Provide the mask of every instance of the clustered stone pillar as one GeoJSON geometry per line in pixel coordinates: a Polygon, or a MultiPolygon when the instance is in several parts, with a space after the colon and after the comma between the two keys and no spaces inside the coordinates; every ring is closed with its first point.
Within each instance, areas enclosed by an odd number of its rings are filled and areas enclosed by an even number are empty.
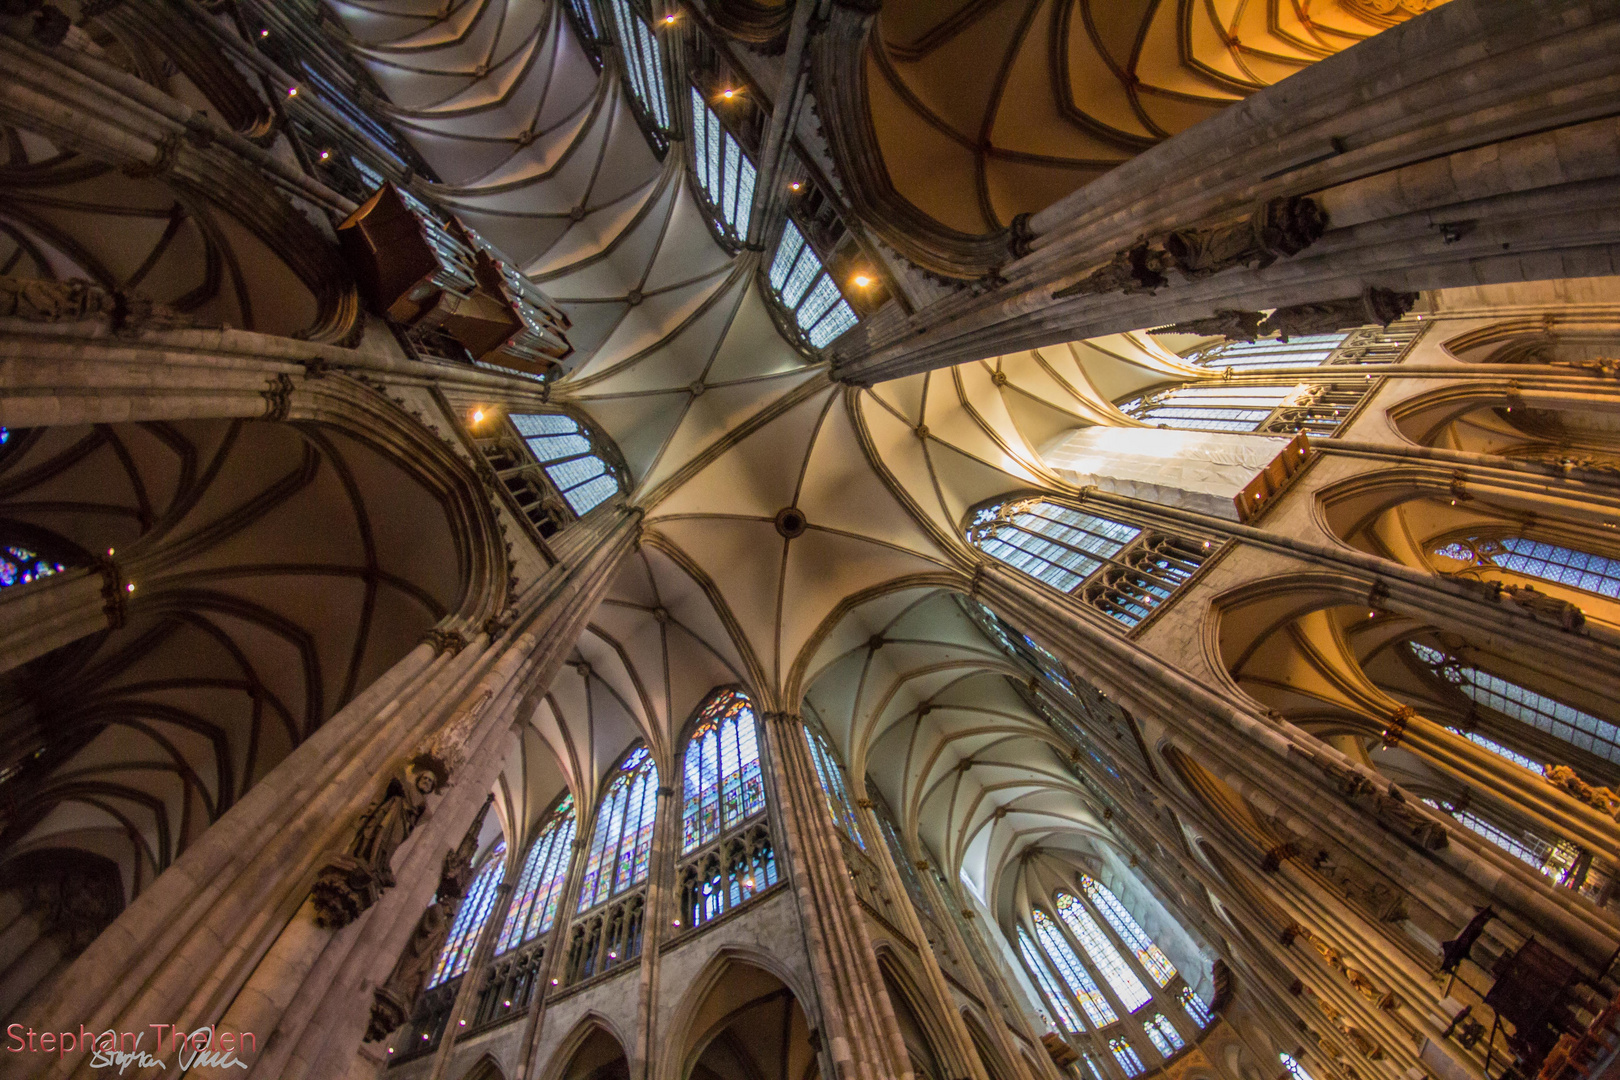
{"type": "Polygon", "coordinates": [[[792,713],[767,712],[763,728],[772,804],[780,811],[788,871],[797,897],[824,1027],[820,1035],[837,1080],[912,1080],[912,1069],[858,903],[809,754],[800,717],[792,713]]]}

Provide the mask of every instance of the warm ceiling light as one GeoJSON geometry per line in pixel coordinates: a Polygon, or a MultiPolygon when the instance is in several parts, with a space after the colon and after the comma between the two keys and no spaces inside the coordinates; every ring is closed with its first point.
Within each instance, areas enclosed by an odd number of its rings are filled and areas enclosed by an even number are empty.
{"type": "Polygon", "coordinates": [[[872,279],[868,276],[864,274],[857,274],[853,280],[856,286],[862,288],[868,287],[872,283],[872,279]]]}
{"type": "Polygon", "coordinates": [[[295,86],[288,88],[287,95],[289,98],[296,97],[299,89],[295,86]]]}
{"type": "Polygon", "coordinates": [[[801,189],[802,185],[800,181],[795,181],[790,184],[790,190],[797,192],[801,189]]]}
{"type": "Polygon", "coordinates": [[[736,93],[736,89],[728,89],[723,91],[721,96],[725,99],[732,99],[736,93]]]}
{"type": "Polygon", "coordinates": [[[672,24],[676,22],[676,15],[670,14],[665,17],[664,22],[667,24],[672,24]]]}
{"type": "Polygon", "coordinates": [[[472,414],[472,422],[475,424],[482,422],[485,415],[482,410],[475,410],[472,414]]]}

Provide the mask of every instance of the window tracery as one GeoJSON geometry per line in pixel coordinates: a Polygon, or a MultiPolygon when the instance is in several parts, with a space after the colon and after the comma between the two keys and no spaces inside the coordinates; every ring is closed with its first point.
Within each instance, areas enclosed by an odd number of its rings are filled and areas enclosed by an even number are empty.
{"type": "Polygon", "coordinates": [[[1056,896],[1054,903],[1058,916],[1063,920],[1085,951],[1092,965],[1110,985],[1126,1008],[1133,1013],[1152,1000],[1152,996],[1123,958],[1086,908],[1070,894],[1061,893],[1056,896]]]}
{"type": "Polygon", "coordinates": [[[1432,548],[1434,554],[1479,568],[1494,567],[1620,600],[1620,560],[1541,541],[1518,537],[1468,536],[1432,548]]]}
{"type": "Polygon", "coordinates": [[[1295,1080],[1313,1080],[1313,1078],[1295,1058],[1286,1053],[1280,1053],[1279,1057],[1287,1073],[1295,1080]]]}
{"type": "Polygon", "coordinates": [[[1465,663],[1432,647],[1411,640],[1409,646],[1414,655],[1438,677],[1455,687],[1473,702],[1611,762],[1620,764],[1620,728],[1613,723],[1531,690],[1493,673],[1465,663]]]}
{"type": "Polygon", "coordinates": [[[791,315],[796,330],[812,349],[822,349],[857,324],[858,317],[833,278],[796,224],[790,218],[785,224],[769,268],[768,279],[775,296],[791,315]]]}
{"type": "Polygon", "coordinates": [[[812,761],[817,773],[831,815],[836,825],[863,851],[866,847],[852,803],[847,792],[841,767],[834,752],[820,733],[806,725],[804,730],[812,761]]]}
{"type": "Polygon", "coordinates": [[[1118,1063],[1128,1077],[1134,1077],[1144,1072],[1144,1066],[1137,1052],[1124,1037],[1116,1036],[1108,1040],[1109,1048],[1118,1063]]]}
{"type": "Polygon", "coordinates": [[[1163,1058],[1168,1059],[1185,1047],[1184,1041],[1169,1020],[1161,1013],[1154,1013],[1152,1017],[1144,1022],[1144,1030],[1150,1040],[1163,1058]]]}
{"type": "Polygon", "coordinates": [[[460,976],[466,971],[477,945],[480,931],[489,916],[505,871],[506,842],[502,839],[493,848],[469,886],[459,908],[428,985],[429,989],[460,976]]]}
{"type": "Polygon", "coordinates": [[[764,817],[767,807],[759,758],[757,717],[747,697],[732,690],[721,690],[702,707],[685,753],[683,768],[683,863],[679,872],[683,929],[695,928],[744,903],[778,883],[778,872],[770,828],[764,817]]]}
{"type": "Polygon", "coordinates": [[[703,192],[706,196],[711,218],[729,240],[739,246],[749,240],[752,203],[757,174],[756,169],[731,132],[727,131],[696,87],[690,89],[692,124],[693,165],[703,192]]]}
{"type": "Polygon", "coordinates": [[[659,781],[657,766],[646,748],[638,745],[618,763],[598,807],[574,921],[570,931],[565,973],[570,984],[583,981],[639,957],[645,912],[645,883],[648,871],[659,781]]]}
{"type": "Polygon", "coordinates": [[[653,30],[627,0],[607,0],[614,22],[614,34],[618,42],[624,63],[625,83],[630,90],[630,97],[650,141],[660,156],[667,150],[671,115],[665,73],[665,61],[661,44],[653,30]]]}
{"type": "Polygon", "coordinates": [[[1188,355],[1187,361],[1196,366],[1214,369],[1230,369],[1238,373],[1289,368],[1351,364],[1379,364],[1398,363],[1426,328],[1423,320],[1396,320],[1387,327],[1371,326],[1343,332],[1294,336],[1285,341],[1278,337],[1261,338],[1254,341],[1228,341],[1201,348],[1188,355]]]}
{"type": "Polygon", "coordinates": [[[1118,1021],[1118,1016],[1049,916],[1042,909],[1035,909],[1032,914],[1036,938],[1040,943],[1044,952],[1069,988],[1093,1026],[1100,1028],[1118,1021]]]}
{"type": "Polygon", "coordinates": [[[1027,967],[1063,1028],[1072,1033],[1080,1033],[1083,1028],[1067,997],[1057,986],[1050,972],[1039,955],[1027,932],[1023,927],[1018,927],[1019,951],[1027,967]]]}
{"type": "Polygon", "coordinates": [[[1078,593],[1087,604],[1128,628],[1134,628],[1169,599],[1197,571],[1212,550],[1210,542],[1142,528],[1039,498],[1025,498],[978,509],[966,534],[969,542],[987,553],[1065,593],[1078,593]]]}
{"type": "Polygon", "coordinates": [[[1178,999],[1184,1010],[1200,1030],[1206,1027],[1214,1020],[1214,1015],[1208,1006],[1193,990],[1190,986],[1184,985],[1178,993],[1178,999]]]}
{"type": "Polygon", "coordinates": [[[550,929],[559,905],[568,870],[576,829],[573,796],[566,794],[549,816],[549,820],[529,849],[513,900],[496,949],[497,956],[534,939],[550,929]]]}
{"type": "Polygon", "coordinates": [[[1144,968],[1161,987],[1165,987],[1179,974],[1171,961],[1147,935],[1131,914],[1119,901],[1113,892],[1086,874],[1080,877],[1082,891],[1108,922],[1119,936],[1134,952],[1144,968]]]}

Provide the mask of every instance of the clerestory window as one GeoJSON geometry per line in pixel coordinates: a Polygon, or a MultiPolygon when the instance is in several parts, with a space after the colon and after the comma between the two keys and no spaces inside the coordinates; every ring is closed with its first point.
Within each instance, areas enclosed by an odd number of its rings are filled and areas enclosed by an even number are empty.
{"type": "Polygon", "coordinates": [[[794,325],[804,341],[813,349],[822,349],[856,325],[858,318],[835,281],[795,223],[790,218],[785,224],[770,266],[768,280],[777,298],[790,314],[794,325]]]}
{"type": "Polygon", "coordinates": [[[510,419],[526,445],[576,516],[581,516],[621,491],[620,479],[593,442],[588,431],[570,416],[560,413],[542,414],[513,414],[510,419]]]}
{"type": "Polygon", "coordinates": [[[504,877],[506,845],[501,839],[487,855],[462,899],[428,985],[429,989],[464,974],[476,948],[480,932],[492,909],[499,885],[504,877]]]}
{"type": "Polygon", "coordinates": [[[755,167],[732,134],[725,130],[718,117],[696,88],[691,88],[692,138],[694,168],[707,202],[711,219],[728,239],[739,245],[749,241],[752,202],[757,175],[755,167]]]}
{"type": "Polygon", "coordinates": [[[1043,910],[1035,909],[1032,914],[1036,937],[1045,955],[1052,963],[1093,1026],[1099,1028],[1117,1022],[1118,1018],[1112,1007],[1051,918],[1043,910]]]}
{"type": "Polygon", "coordinates": [[[1073,1034],[1083,1030],[1079,1019],[1064,993],[1060,990],[1025,929],[1019,926],[1018,931],[1019,951],[1026,965],[1063,1028],[1073,1034]]]}
{"type": "Polygon", "coordinates": [[[614,35],[618,41],[624,64],[625,82],[648,137],[660,155],[667,149],[671,115],[662,45],[648,23],[631,6],[628,0],[605,0],[612,15],[614,35]]]}
{"type": "Polygon", "coordinates": [[[1477,567],[1494,567],[1620,600],[1620,560],[1541,541],[1517,537],[1496,538],[1480,536],[1472,536],[1433,547],[1433,554],[1477,567]]]}
{"type": "Polygon", "coordinates": [[[576,830],[573,795],[565,795],[548,816],[547,822],[530,848],[496,950],[496,956],[524,944],[549,930],[555,919],[568,871],[576,830]]]}
{"type": "Polygon", "coordinates": [[[1152,1000],[1151,995],[1089,912],[1074,896],[1061,892],[1055,899],[1055,910],[1085,951],[1092,967],[1101,973],[1126,1008],[1133,1013],[1152,1000]]]}
{"type": "Polygon", "coordinates": [[[858,825],[858,820],[847,790],[842,769],[834,752],[820,733],[806,726],[804,730],[812,761],[816,770],[833,822],[863,851],[866,846],[858,825]]]}
{"type": "Polygon", "coordinates": [[[655,762],[645,747],[637,747],[628,753],[615,769],[598,811],[582,883],[578,911],[583,912],[640,883],[646,879],[655,817],[658,774],[655,762]]]}
{"type": "Polygon", "coordinates": [[[1081,875],[1080,882],[1082,891],[1108,922],[1119,936],[1134,952],[1144,968],[1161,987],[1166,987],[1177,974],[1177,970],[1168,958],[1150,938],[1112,891],[1089,876],[1081,875]]]}

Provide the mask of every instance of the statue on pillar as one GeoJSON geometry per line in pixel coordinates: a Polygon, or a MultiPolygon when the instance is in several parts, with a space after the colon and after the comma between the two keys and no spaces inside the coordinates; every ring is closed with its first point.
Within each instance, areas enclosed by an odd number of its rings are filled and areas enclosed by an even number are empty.
{"type": "Polygon", "coordinates": [[[435,755],[423,752],[411,760],[404,774],[391,778],[382,796],[365,811],[345,852],[329,861],[319,874],[311,892],[318,925],[335,929],[348,925],[377,900],[383,890],[395,884],[391,863],[395,851],[414,829],[426,809],[426,797],[444,786],[449,776],[447,766],[435,755]]]}
{"type": "Polygon", "coordinates": [[[1165,252],[1144,242],[1139,242],[1130,248],[1115,254],[1110,261],[1078,282],[1052,294],[1052,299],[1062,299],[1078,295],[1097,295],[1118,291],[1126,293],[1151,293],[1169,281],[1162,272],[1172,264],[1165,252]]]}
{"type": "Polygon", "coordinates": [[[1236,266],[1268,267],[1280,257],[1295,255],[1320,238],[1326,231],[1327,215],[1320,205],[1309,197],[1292,196],[1270,199],[1260,204],[1242,221],[1218,226],[1185,228],[1173,231],[1164,238],[1163,245],[1173,266],[1190,279],[1200,279],[1236,266]]]}
{"type": "Polygon", "coordinates": [[[1332,333],[1369,325],[1387,326],[1411,310],[1419,298],[1416,292],[1398,292],[1378,287],[1369,287],[1357,296],[1318,302],[1290,305],[1276,309],[1257,329],[1263,337],[1276,333],[1285,344],[1293,337],[1332,333]]]}
{"type": "Polygon", "coordinates": [[[103,317],[109,319],[114,330],[133,329],[148,325],[165,326],[189,325],[182,316],[165,305],[119,290],[111,290],[83,279],[53,280],[0,276],[0,316],[44,323],[67,322],[103,317]]]}
{"type": "Polygon", "coordinates": [[[486,799],[460,844],[446,854],[434,903],[424,912],[387,980],[376,988],[365,1040],[371,1042],[380,1041],[405,1022],[429,979],[438,956],[442,950],[466,889],[473,876],[473,859],[486,814],[495,797],[492,792],[486,799]]]}

